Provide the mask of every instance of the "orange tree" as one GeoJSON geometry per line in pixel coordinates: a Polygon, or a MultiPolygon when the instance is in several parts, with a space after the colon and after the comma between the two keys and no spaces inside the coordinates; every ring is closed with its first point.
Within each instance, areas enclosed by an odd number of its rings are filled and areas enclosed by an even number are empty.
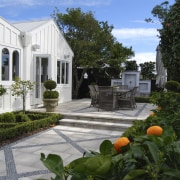
{"type": "Polygon", "coordinates": [[[99,148],[99,152],[92,151],[88,152],[85,152],[83,157],[74,160],[68,164],[64,166],[63,161],[61,157],[55,154],[49,154],[46,158],[45,154],[41,153],[41,160],[46,167],[57,176],[53,180],[66,180],[70,178],[78,180],[126,180],[163,180],[161,179],[178,180],[180,177],[180,142],[176,138],[175,133],[171,127],[161,128],[162,127],[157,128],[151,127],[151,133],[146,134],[146,131],[140,136],[136,136],[133,141],[130,142],[128,138],[124,137],[119,138],[114,144],[110,140],[105,140],[101,143],[99,148]]]}
{"type": "Polygon", "coordinates": [[[155,92],[151,97],[151,102],[156,105],[154,110],[152,108],[153,116],[150,115],[146,120],[141,121],[139,120],[134,122],[132,126],[125,131],[114,143],[106,139],[100,144],[98,152],[90,151],[85,152],[82,157],[74,160],[65,166],[61,157],[55,154],[49,154],[46,158],[45,154],[41,153],[41,160],[48,169],[56,175],[55,180],[58,179],[65,180],[69,178],[79,180],[132,180],[161,180],[165,179],[172,180],[180,180],[180,102],[180,93],[170,92],[155,92]]]}

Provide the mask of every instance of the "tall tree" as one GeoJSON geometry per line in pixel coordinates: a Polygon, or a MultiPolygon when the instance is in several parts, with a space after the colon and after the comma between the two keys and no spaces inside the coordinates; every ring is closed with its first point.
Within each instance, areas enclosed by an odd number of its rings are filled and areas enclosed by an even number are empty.
{"type": "MultiPolygon", "coordinates": [[[[168,79],[180,81],[180,75],[179,77],[180,71],[180,40],[179,42],[180,36],[180,0],[176,0],[175,4],[171,6],[170,6],[168,1],[166,1],[158,5],[153,8],[152,13],[154,17],[158,18],[162,25],[162,28],[158,30],[160,34],[159,39],[160,37],[160,42],[159,44],[161,48],[162,58],[163,63],[167,70],[168,74],[168,79]]],[[[149,18],[150,19],[146,19],[147,22],[154,22],[153,20],[149,18]]]]}
{"type": "Polygon", "coordinates": [[[169,12],[166,16],[163,23],[162,24],[163,28],[160,31],[160,36],[161,42],[160,40],[160,45],[162,52],[162,57],[164,65],[167,69],[168,74],[168,78],[172,80],[176,80],[180,82],[180,37],[180,0],[176,0],[176,3],[170,7],[170,11],[169,12]]]}
{"type": "Polygon", "coordinates": [[[155,77],[155,73],[154,75],[155,69],[155,62],[150,62],[152,61],[148,62],[140,63],[139,65],[141,69],[141,74],[143,79],[154,79],[155,77]]]}
{"type": "Polygon", "coordinates": [[[136,60],[129,60],[131,61],[126,61],[125,64],[125,70],[128,71],[137,71],[138,70],[138,66],[136,60]]]}
{"type": "Polygon", "coordinates": [[[60,29],[63,33],[65,37],[72,49],[74,53],[73,66],[73,98],[77,98],[78,96],[79,89],[83,81],[83,77],[88,68],[99,68],[106,64],[112,65],[120,70],[121,64],[123,62],[128,58],[134,55],[132,48],[126,48],[121,45],[123,44],[118,43],[111,33],[114,26],[109,26],[107,22],[100,22],[95,19],[93,13],[90,11],[86,13],[82,12],[80,8],[75,8],[77,9],[71,8],[72,9],[67,8],[67,14],[61,14],[57,8],[54,12],[53,17],[56,21],[60,29]],[[77,71],[79,67],[84,68],[80,77],[78,77],[78,71],[77,71]]]}

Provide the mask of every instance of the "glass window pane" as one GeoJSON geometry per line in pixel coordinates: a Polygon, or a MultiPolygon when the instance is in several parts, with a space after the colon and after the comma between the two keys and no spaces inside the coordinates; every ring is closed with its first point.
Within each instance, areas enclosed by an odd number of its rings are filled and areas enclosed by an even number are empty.
{"type": "Polygon", "coordinates": [[[69,82],[68,79],[69,81],[69,63],[66,63],[66,84],[70,83],[69,82]]]}
{"type": "Polygon", "coordinates": [[[19,77],[19,55],[18,51],[14,51],[13,54],[13,55],[12,59],[13,57],[12,62],[12,80],[14,80],[19,77]]]}
{"type": "Polygon", "coordinates": [[[60,61],[57,61],[57,84],[60,84],[60,61]]]}
{"type": "Polygon", "coordinates": [[[61,83],[64,84],[65,82],[65,63],[63,61],[62,63],[61,76],[61,83]]]}
{"type": "Polygon", "coordinates": [[[9,50],[6,48],[5,47],[2,51],[2,80],[9,80],[9,50]]]}

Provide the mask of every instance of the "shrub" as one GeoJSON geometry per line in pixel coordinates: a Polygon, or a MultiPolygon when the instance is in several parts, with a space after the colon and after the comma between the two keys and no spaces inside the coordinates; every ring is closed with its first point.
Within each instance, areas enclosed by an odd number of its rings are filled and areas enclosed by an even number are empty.
{"type": "Polygon", "coordinates": [[[10,123],[14,123],[16,121],[15,116],[14,114],[10,112],[7,112],[0,115],[0,122],[10,123]]]}
{"type": "Polygon", "coordinates": [[[30,119],[27,114],[25,114],[21,112],[17,114],[16,114],[15,118],[16,116],[16,122],[23,122],[30,121],[30,119]]]}
{"type": "Polygon", "coordinates": [[[177,81],[170,80],[172,81],[167,81],[165,84],[165,88],[169,91],[180,92],[180,83],[177,81]]]}
{"type": "Polygon", "coordinates": [[[44,82],[44,87],[47,89],[51,91],[51,90],[56,88],[57,84],[55,81],[51,80],[48,80],[44,82]]]}
{"type": "Polygon", "coordinates": [[[135,101],[141,103],[149,103],[150,101],[149,102],[149,97],[142,97],[138,96],[140,97],[135,97],[135,101]]]}
{"type": "Polygon", "coordinates": [[[54,81],[52,80],[48,80],[44,82],[44,87],[48,90],[44,91],[43,96],[44,99],[55,99],[59,97],[59,92],[54,90],[53,92],[52,89],[55,89],[57,85],[58,84],[54,81]]]}
{"type": "MultiPolygon", "coordinates": [[[[37,120],[30,120],[25,122],[11,123],[8,124],[12,124],[8,126],[7,123],[4,123],[4,126],[2,122],[0,125],[0,142],[7,141],[5,140],[16,138],[26,133],[31,132],[38,129],[42,128],[46,128],[52,126],[50,125],[54,125],[58,123],[61,118],[62,120],[62,115],[58,114],[53,114],[45,113],[45,114],[44,118],[37,120]]],[[[26,119],[25,116],[22,116],[19,113],[14,113],[23,119],[26,119]]],[[[38,113],[41,115],[44,113],[38,113]]],[[[25,113],[28,114],[28,113],[29,112],[25,113]]],[[[31,113],[32,115],[32,112],[31,113]]]]}
{"type": "Polygon", "coordinates": [[[4,95],[6,92],[8,90],[1,85],[0,86],[0,96],[4,95]]]}
{"type": "Polygon", "coordinates": [[[162,109],[163,110],[170,114],[176,112],[180,107],[180,93],[178,93],[171,91],[167,91],[169,92],[153,92],[150,98],[150,102],[157,106],[160,106],[162,109]]]}
{"type": "Polygon", "coordinates": [[[59,97],[59,92],[57,91],[45,91],[43,94],[43,98],[48,99],[55,99],[59,97]]]}
{"type": "Polygon", "coordinates": [[[32,120],[37,120],[45,118],[49,116],[49,114],[47,113],[43,114],[45,113],[40,114],[42,113],[37,113],[27,112],[28,117],[32,120]]]}
{"type": "Polygon", "coordinates": [[[129,142],[129,140],[124,137],[126,139],[114,141],[123,148],[123,152],[120,153],[114,150],[114,146],[112,142],[108,140],[104,140],[99,147],[99,152],[92,151],[84,153],[83,157],[74,160],[65,166],[63,166],[63,161],[61,157],[55,154],[49,154],[46,158],[44,153],[41,153],[41,160],[46,167],[53,173],[56,175],[55,179],[69,179],[69,175],[73,179],[83,179],[102,180],[109,179],[113,180],[117,179],[130,180],[142,180],[173,179],[180,179],[180,170],[179,172],[180,162],[179,160],[180,156],[180,141],[176,141],[172,127],[168,127],[163,129],[163,134],[160,136],[150,136],[145,134],[146,132],[141,136],[136,136],[133,142],[129,142]],[[128,145],[128,148],[125,146],[128,145]]]}

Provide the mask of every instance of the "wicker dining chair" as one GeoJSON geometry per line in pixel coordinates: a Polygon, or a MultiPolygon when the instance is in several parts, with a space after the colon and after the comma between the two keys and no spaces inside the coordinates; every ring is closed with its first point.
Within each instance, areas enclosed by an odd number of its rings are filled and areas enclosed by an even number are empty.
{"type": "Polygon", "coordinates": [[[96,92],[95,87],[94,89],[94,85],[88,85],[89,89],[90,97],[91,97],[91,101],[90,108],[91,106],[96,107],[98,104],[98,100],[99,102],[98,98],[99,98],[97,93],[96,92]]]}
{"type": "Polygon", "coordinates": [[[135,96],[137,92],[138,88],[139,87],[134,87],[131,91],[126,94],[126,96],[122,97],[119,98],[118,101],[119,108],[131,108],[132,110],[136,108],[137,106],[135,100],[135,96]]]}
{"type": "Polygon", "coordinates": [[[99,110],[99,109],[112,110],[113,110],[113,87],[107,86],[99,86],[99,105],[98,112],[99,110]]]}

